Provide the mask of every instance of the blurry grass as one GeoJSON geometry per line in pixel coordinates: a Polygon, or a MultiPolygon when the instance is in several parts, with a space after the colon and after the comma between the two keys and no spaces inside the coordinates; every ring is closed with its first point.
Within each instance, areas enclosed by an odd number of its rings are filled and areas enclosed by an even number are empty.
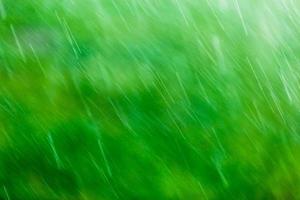
{"type": "Polygon", "coordinates": [[[299,129],[299,53],[299,4],[294,1],[254,1],[222,0],[218,1],[166,0],[89,0],[83,1],[31,0],[0,0],[0,7],[0,168],[0,199],[299,199],[299,129]]]}

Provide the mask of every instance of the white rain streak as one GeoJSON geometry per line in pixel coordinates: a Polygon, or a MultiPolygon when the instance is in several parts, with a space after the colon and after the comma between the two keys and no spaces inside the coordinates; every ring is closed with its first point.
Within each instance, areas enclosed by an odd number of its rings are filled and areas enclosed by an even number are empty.
{"type": "Polygon", "coordinates": [[[38,65],[39,66],[42,73],[45,78],[46,76],[46,72],[40,60],[40,59],[37,54],[36,51],[30,43],[29,45],[30,49],[31,49],[35,59],[37,61],[38,65]]]}
{"type": "Polygon", "coordinates": [[[183,82],[178,72],[174,72],[176,73],[176,77],[179,83],[181,89],[184,95],[184,97],[186,101],[188,104],[189,105],[191,105],[191,103],[186,90],[183,84],[183,82]]]}
{"type": "Polygon", "coordinates": [[[60,17],[57,12],[55,13],[58,20],[61,25],[62,28],[67,39],[67,40],[70,44],[74,54],[77,60],[78,58],[79,60],[79,54],[81,53],[81,49],[80,49],[78,44],[73,34],[72,33],[70,28],[66,20],[65,19],[60,17]]]}
{"type": "Polygon", "coordinates": [[[4,191],[6,198],[6,200],[10,200],[10,197],[7,189],[6,186],[3,186],[4,191]]]}
{"type": "Polygon", "coordinates": [[[26,58],[24,52],[24,51],[21,45],[18,37],[17,36],[14,26],[11,24],[10,23],[10,28],[12,32],[14,38],[20,54],[22,58],[23,61],[26,62],[26,58]]]}
{"type": "Polygon", "coordinates": [[[118,5],[119,4],[116,4],[115,0],[112,0],[112,3],[114,7],[117,11],[119,16],[124,24],[129,31],[130,29],[130,27],[128,23],[127,22],[127,21],[121,11],[118,5]]]}
{"type": "Polygon", "coordinates": [[[183,18],[186,25],[190,25],[189,24],[186,13],[185,13],[183,5],[177,0],[174,0],[177,7],[180,13],[183,18]]]}
{"type": "Polygon", "coordinates": [[[112,177],[112,173],[111,168],[108,161],[105,153],[103,147],[103,145],[100,139],[98,139],[98,145],[101,152],[101,154],[103,158],[107,171],[109,176],[112,177]]]}
{"type": "Polygon", "coordinates": [[[220,38],[216,35],[214,35],[212,39],[212,44],[214,48],[218,63],[219,68],[220,66],[220,70],[222,73],[226,73],[227,69],[225,68],[228,66],[225,66],[225,57],[222,50],[220,38]]]}
{"type": "Polygon", "coordinates": [[[206,0],[207,4],[208,5],[216,20],[219,25],[224,32],[225,32],[225,28],[221,21],[219,16],[217,15],[216,11],[211,4],[212,3],[208,0],[206,0]]]}
{"type": "Polygon", "coordinates": [[[53,139],[51,133],[49,133],[48,136],[48,141],[51,148],[53,152],[54,157],[58,168],[61,168],[61,162],[55,147],[53,139]]]}
{"type": "Polygon", "coordinates": [[[237,11],[243,27],[244,31],[246,36],[248,36],[248,29],[247,29],[245,21],[241,11],[240,6],[238,2],[238,0],[234,0],[234,4],[235,8],[237,11]]]}

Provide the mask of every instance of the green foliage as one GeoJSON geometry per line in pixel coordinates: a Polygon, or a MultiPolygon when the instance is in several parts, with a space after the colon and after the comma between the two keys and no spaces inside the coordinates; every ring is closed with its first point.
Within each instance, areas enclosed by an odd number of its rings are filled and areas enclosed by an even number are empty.
{"type": "Polygon", "coordinates": [[[171,0],[0,0],[0,199],[104,199],[183,199],[299,199],[300,170],[299,121],[300,98],[299,87],[299,24],[298,20],[300,4],[295,1],[250,0],[246,1],[230,0],[211,1],[171,0]]]}

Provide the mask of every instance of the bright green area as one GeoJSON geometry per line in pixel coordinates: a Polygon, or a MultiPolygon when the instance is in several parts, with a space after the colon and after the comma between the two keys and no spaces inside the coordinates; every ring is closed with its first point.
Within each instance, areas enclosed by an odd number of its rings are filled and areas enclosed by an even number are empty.
{"type": "Polygon", "coordinates": [[[120,200],[152,200],[167,199],[171,200],[268,199],[300,199],[300,92],[299,88],[300,68],[300,4],[293,0],[274,1],[270,0],[71,0],[0,0],[0,199],[17,200],[45,199],[120,200]]]}

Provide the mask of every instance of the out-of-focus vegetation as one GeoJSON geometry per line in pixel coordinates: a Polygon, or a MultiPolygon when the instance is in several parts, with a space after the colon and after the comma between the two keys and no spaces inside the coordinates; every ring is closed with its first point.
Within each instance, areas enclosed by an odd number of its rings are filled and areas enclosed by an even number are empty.
{"type": "Polygon", "coordinates": [[[49,199],[97,199],[101,200],[124,199],[171,199],[238,199],[300,199],[300,134],[300,92],[299,88],[300,62],[300,33],[299,28],[300,4],[294,0],[215,0],[4,0],[0,0],[0,199],[14,200],[49,199]]]}

